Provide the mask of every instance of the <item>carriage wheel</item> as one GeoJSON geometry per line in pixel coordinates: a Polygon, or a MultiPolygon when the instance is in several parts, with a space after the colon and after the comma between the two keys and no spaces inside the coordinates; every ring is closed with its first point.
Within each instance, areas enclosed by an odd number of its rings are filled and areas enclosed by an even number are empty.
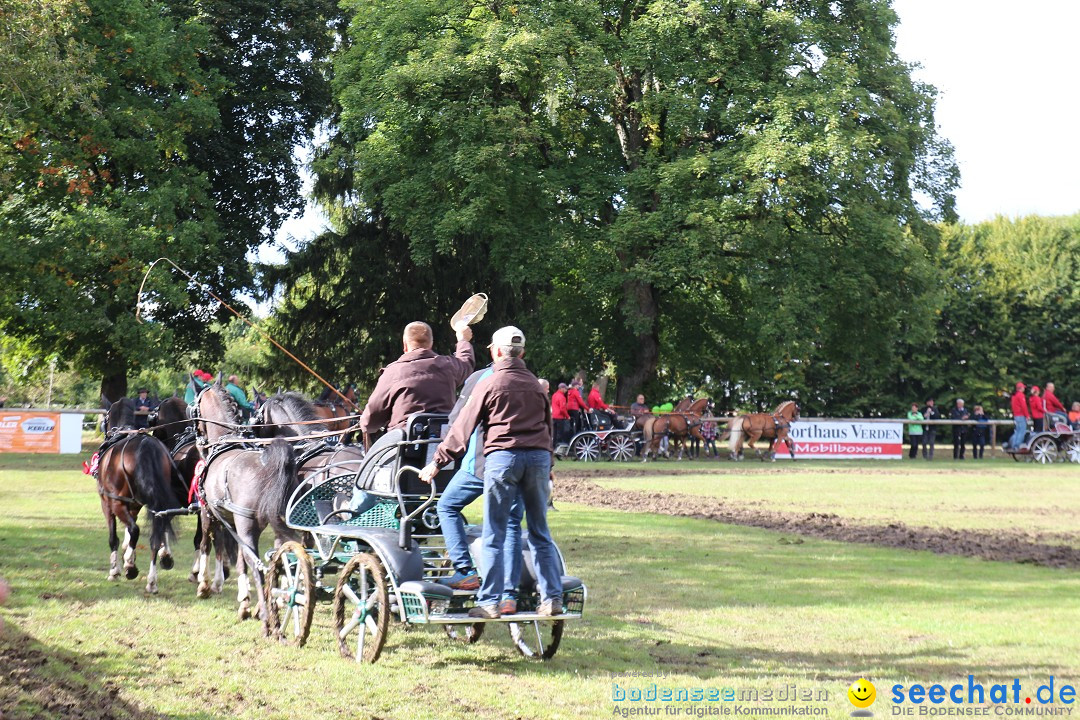
{"type": "Polygon", "coordinates": [[[600,444],[599,439],[594,435],[590,434],[586,434],[578,437],[573,440],[570,447],[570,453],[575,459],[588,462],[597,461],[600,455],[600,444]]]}
{"type": "Polygon", "coordinates": [[[609,452],[612,460],[623,462],[628,461],[633,458],[635,454],[636,446],[634,439],[629,435],[625,434],[612,434],[609,438],[609,452]]]}
{"type": "Polygon", "coordinates": [[[474,623],[472,624],[449,624],[443,625],[444,630],[450,639],[468,644],[472,644],[478,641],[484,633],[485,623],[474,623]]]}
{"type": "Polygon", "coordinates": [[[309,634],[316,600],[312,559],[300,543],[289,541],[280,546],[272,557],[265,581],[267,624],[276,639],[283,643],[301,647],[305,644],[309,634]]]}
{"type": "Polygon", "coordinates": [[[360,553],[351,558],[340,572],[334,596],[334,624],[340,652],[343,657],[354,658],[359,662],[373,663],[378,660],[386,639],[390,612],[389,607],[387,584],[384,571],[377,557],[368,553],[360,553]]]}
{"type": "Polygon", "coordinates": [[[558,649],[564,629],[564,621],[558,620],[552,622],[540,621],[535,621],[524,623],[508,623],[511,638],[515,646],[524,657],[539,660],[547,660],[554,656],[558,649]]]}
{"type": "Polygon", "coordinates": [[[1058,458],[1058,447],[1056,442],[1050,437],[1039,437],[1031,444],[1031,455],[1034,460],[1042,464],[1047,464],[1055,462],[1058,458]]]}
{"type": "Polygon", "coordinates": [[[1080,463],[1080,436],[1072,436],[1067,439],[1063,447],[1067,460],[1076,463],[1080,463]]]}

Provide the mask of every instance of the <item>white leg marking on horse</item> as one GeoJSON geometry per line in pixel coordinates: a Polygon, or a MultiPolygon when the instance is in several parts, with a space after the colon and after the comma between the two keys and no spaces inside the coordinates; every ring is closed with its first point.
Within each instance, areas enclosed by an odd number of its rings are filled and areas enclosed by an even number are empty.
{"type": "MultiPolygon", "coordinates": [[[[155,594],[158,592],[157,581],[157,564],[156,558],[151,561],[146,588],[146,593],[155,594]]],[[[157,555],[161,556],[161,552],[164,548],[162,548],[157,555]]]]}
{"type": "Polygon", "coordinates": [[[240,603],[249,600],[250,596],[249,581],[246,571],[243,573],[238,575],[237,579],[238,587],[237,602],[240,603]]]}
{"type": "Polygon", "coordinates": [[[220,593],[222,592],[225,580],[224,575],[224,564],[219,560],[215,565],[214,581],[211,585],[211,591],[215,593],[220,593]]]}
{"type": "Polygon", "coordinates": [[[129,531],[125,529],[123,545],[124,551],[124,567],[131,567],[135,565],[135,547],[131,545],[129,531]]]}
{"type": "Polygon", "coordinates": [[[110,569],[108,577],[109,580],[118,580],[120,574],[119,557],[118,551],[112,551],[110,554],[110,569]]]}

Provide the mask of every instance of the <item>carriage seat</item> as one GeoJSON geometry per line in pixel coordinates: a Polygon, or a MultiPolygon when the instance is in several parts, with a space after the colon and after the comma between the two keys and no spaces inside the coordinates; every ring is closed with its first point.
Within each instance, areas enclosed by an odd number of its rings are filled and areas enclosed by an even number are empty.
{"type": "MultiPolygon", "coordinates": [[[[419,469],[430,463],[434,455],[439,440],[444,437],[449,428],[448,414],[416,413],[409,417],[404,427],[389,431],[373,444],[367,453],[356,482],[356,488],[383,497],[396,497],[395,479],[401,467],[410,466],[419,469]]],[[[405,473],[401,479],[402,493],[406,495],[427,495],[431,489],[413,473],[405,473]]],[[[436,477],[435,484],[436,490],[441,493],[449,482],[458,467],[456,462],[441,471],[436,477]]]]}
{"type": "MultiPolygon", "coordinates": [[[[361,515],[375,506],[381,501],[379,497],[360,489],[356,489],[352,492],[336,492],[333,498],[314,500],[314,507],[320,523],[325,525],[328,517],[339,511],[348,510],[355,516],[361,515]]],[[[343,513],[336,518],[339,522],[343,519],[351,516],[343,513]]]]}

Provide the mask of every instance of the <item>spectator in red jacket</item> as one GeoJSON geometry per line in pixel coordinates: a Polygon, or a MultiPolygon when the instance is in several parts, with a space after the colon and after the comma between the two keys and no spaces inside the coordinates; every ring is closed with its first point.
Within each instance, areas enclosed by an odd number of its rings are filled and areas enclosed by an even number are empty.
{"type": "Polygon", "coordinates": [[[1033,431],[1037,433],[1043,432],[1045,411],[1043,398],[1041,396],[1039,386],[1033,386],[1031,389],[1031,395],[1029,399],[1030,412],[1033,425],[1033,431]]]}
{"type": "Polygon", "coordinates": [[[598,384],[593,383],[590,390],[587,401],[589,409],[596,413],[601,412],[605,413],[610,419],[612,428],[616,423],[616,413],[603,401],[598,384]]]}
{"type": "MultiPolygon", "coordinates": [[[[1056,397],[1055,390],[1055,384],[1047,381],[1043,395],[1044,408],[1047,415],[1059,415],[1056,421],[1062,423],[1067,423],[1067,412],[1062,402],[1056,397]]],[[[1053,425],[1056,419],[1052,418],[1048,422],[1053,425]]]]}
{"type": "Polygon", "coordinates": [[[583,383],[579,378],[572,381],[567,393],[568,407],[571,421],[572,431],[575,434],[582,431],[584,424],[584,411],[588,408],[581,393],[580,388],[583,383]]]}
{"type": "Polygon", "coordinates": [[[569,442],[570,416],[568,412],[568,386],[564,383],[560,383],[556,391],[551,397],[552,417],[554,428],[554,442],[556,446],[569,442]]]}
{"type": "Polygon", "coordinates": [[[1015,450],[1021,446],[1026,438],[1027,428],[1027,421],[1030,414],[1025,394],[1025,384],[1022,382],[1017,382],[1015,391],[1011,398],[1011,406],[1014,417],[1014,432],[1010,440],[1010,447],[1015,450]]]}

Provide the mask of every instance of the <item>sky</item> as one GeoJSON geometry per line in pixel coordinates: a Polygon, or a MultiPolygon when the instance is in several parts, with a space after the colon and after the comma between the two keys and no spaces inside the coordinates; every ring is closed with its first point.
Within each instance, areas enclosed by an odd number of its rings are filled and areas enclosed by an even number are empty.
{"type": "Polygon", "coordinates": [[[961,187],[956,193],[958,214],[964,223],[975,223],[1001,215],[1015,217],[1029,214],[1062,215],[1080,212],[1080,143],[1075,135],[1080,124],[1080,103],[1076,34],[1080,24],[1080,3],[1075,0],[894,0],[893,6],[901,21],[896,31],[897,52],[904,61],[921,63],[914,77],[935,86],[939,92],[936,114],[940,134],[952,142],[961,174],[961,187]]]}
{"type": "MultiPolygon", "coordinates": [[[[900,22],[895,32],[898,53],[905,62],[921,64],[914,77],[936,87],[939,92],[936,114],[940,134],[952,142],[961,172],[961,187],[956,193],[958,214],[964,223],[975,223],[1001,215],[1016,217],[1029,214],[1054,215],[1080,213],[1080,143],[1075,135],[1080,124],[1080,98],[1075,36],[1080,28],[1080,0],[893,0],[900,22]]],[[[291,246],[314,236],[326,226],[321,214],[311,206],[303,217],[288,221],[278,234],[277,240],[291,246]]],[[[281,262],[281,253],[267,249],[260,253],[260,259],[281,262]]]]}

